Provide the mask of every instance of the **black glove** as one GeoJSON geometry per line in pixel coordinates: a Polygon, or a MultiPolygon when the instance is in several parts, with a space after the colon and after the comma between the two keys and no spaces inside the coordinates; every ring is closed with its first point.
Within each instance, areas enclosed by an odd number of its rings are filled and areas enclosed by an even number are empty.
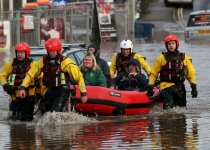
{"type": "Polygon", "coordinates": [[[9,84],[7,83],[3,85],[3,88],[5,92],[6,90],[7,94],[11,95],[15,94],[15,91],[11,85],[7,85],[9,84]]]}
{"type": "Polygon", "coordinates": [[[196,84],[191,84],[191,88],[192,88],[191,92],[192,98],[196,98],[198,94],[196,86],[196,84]]]}
{"type": "Polygon", "coordinates": [[[148,96],[150,98],[152,98],[154,93],[153,88],[155,87],[152,85],[148,85],[147,97],[148,96]]]}

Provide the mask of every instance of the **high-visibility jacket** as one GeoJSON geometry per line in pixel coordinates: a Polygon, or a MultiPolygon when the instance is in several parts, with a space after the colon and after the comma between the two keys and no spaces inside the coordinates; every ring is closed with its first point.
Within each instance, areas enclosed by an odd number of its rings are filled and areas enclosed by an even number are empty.
{"type": "MultiPolygon", "coordinates": [[[[81,93],[86,93],[86,90],[84,81],[82,73],[81,73],[79,68],[74,61],[69,58],[64,58],[60,63],[60,68],[61,68],[63,72],[67,72],[70,76],[70,77],[74,77],[73,78],[76,83],[78,83],[79,87],[81,93]]],[[[42,73],[42,72],[44,66],[44,62],[42,57],[37,63],[37,65],[31,68],[28,72],[26,76],[23,81],[22,85],[20,86],[28,87],[33,80],[42,73]]],[[[41,95],[43,96],[46,92],[48,88],[48,87],[43,85],[43,82],[40,83],[42,83],[41,86],[41,95]]]]}
{"type": "MultiPolygon", "coordinates": [[[[15,100],[18,96],[19,92],[19,88],[25,76],[29,69],[35,66],[36,66],[36,62],[31,60],[27,59],[23,62],[19,62],[14,59],[14,60],[9,62],[5,64],[0,74],[0,83],[2,86],[7,83],[13,87],[15,91],[15,95],[11,95],[10,101],[15,100]]],[[[27,94],[31,95],[35,95],[35,88],[33,80],[31,83],[30,81],[28,88],[29,86],[27,93],[26,91],[26,96],[27,94]]]]}
{"type": "MultiPolygon", "coordinates": [[[[156,58],[153,64],[150,76],[149,77],[149,85],[154,85],[159,75],[159,73],[163,70],[161,70],[163,66],[165,66],[167,63],[167,61],[164,55],[165,54],[162,54],[156,58]]],[[[186,78],[191,85],[193,83],[196,84],[196,71],[192,63],[192,61],[190,57],[190,56],[185,55],[185,57],[183,61],[184,64],[182,65],[186,66],[186,69],[187,73],[186,78]]],[[[162,90],[168,87],[175,85],[175,82],[161,82],[160,85],[160,90],[162,90]]]]}
{"type": "MultiPolygon", "coordinates": [[[[145,57],[139,54],[135,53],[133,56],[133,58],[138,60],[140,63],[142,68],[147,74],[149,77],[151,70],[150,65],[148,64],[145,57]]],[[[117,70],[117,63],[116,63],[118,60],[118,54],[115,54],[112,59],[111,61],[110,70],[110,74],[113,78],[117,70]]],[[[132,59],[131,57],[130,59],[132,59]]]]}
{"type": "Polygon", "coordinates": [[[69,81],[70,77],[71,76],[67,73],[69,72],[64,72],[61,67],[60,62],[61,62],[67,57],[62,56],[62,55],[57,59],[52,62],[51,61],[50,57],[47,55],[46,54],[43,58],[44,63],[44,67],[42,68],[43,76],[42,81],[44,86],[48,86],[46,87],[53,86],[51,87],[62,86],[67,85],[67,82],[65,81],[69,81]]]}

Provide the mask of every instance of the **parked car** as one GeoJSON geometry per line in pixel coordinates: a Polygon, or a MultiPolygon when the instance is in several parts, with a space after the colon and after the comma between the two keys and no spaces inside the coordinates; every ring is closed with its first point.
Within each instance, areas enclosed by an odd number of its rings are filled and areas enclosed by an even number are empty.
{"type": "Polygon", "coordinates": [[[193,6],[193,1],[195,0],[164,0],[164,2],[167,7],[171,6],[175,7],[176,6],[183,6],[192,8],[193,6]]]}
{"type": "Polygon", "coordinates": [[[201,10],[199,11],[195,11],[191,13],[190,14],[188,20],[187,25],[185,29],[185,41],[188,42],[193,39],[209,39],[210,37],[210,10],[201,10]]]}
{"type": "MultiPolygon", "coordinates": [[[[83,43],[80,43],[76,44],[63,44],[62,47],[62,54],[67,57],[73,60],[74,60],[77,65],[81,65],[80,64],[83,58],[87,52],[86,45],[83,43]]],[[[40,45],[40,46],[31,47],[31,53],[30,58],[34,59],[33,60],[37,61],[41,58],[42,58],[43,55],[47,53],[44,47],[45,46],[40,45]]]]}

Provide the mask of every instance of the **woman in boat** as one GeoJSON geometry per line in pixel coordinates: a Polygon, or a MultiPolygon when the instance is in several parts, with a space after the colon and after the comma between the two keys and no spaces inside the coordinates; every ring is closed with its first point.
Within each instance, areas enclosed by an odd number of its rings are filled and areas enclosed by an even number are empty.
{"type": "Polygon", "coordinates": [[[100,54],[99,49],[96,45],[93,44],[89,45],[89,46],[87,50],[87,52],[92,52],[95,57],[97,65],[101,68],[103,73],[106,78],[107,83],[107,87],[109,87],[110,79],[110,75],[109,66],[107,62],[108,61],[103,60],[105,59],[100,58],[100,54]]]}
{"type": "Polygon", "coordinates": [[[127,64],[124,71],[119,74],[113,79],[111,81],[111,87],[109,88],[115,89],[117,86],[117,89],[122,90],[131,90],[143,87],[144,86],[148,85],[148,80],[145,75],[141,73],[141,67],[139,61],[136,59],[131,59],[127,64]]]}
{"type": "Polygon", "coordinates": [[[106,78],[103,73],[100,67],[97,65],[96,60],[93,54],[88,52],[84,57],[82,61],[82,63],[80,67],[81,72],[82,72],[85,83],[85,85],[97,86],[106,87],[107,87],[106,78]]]}

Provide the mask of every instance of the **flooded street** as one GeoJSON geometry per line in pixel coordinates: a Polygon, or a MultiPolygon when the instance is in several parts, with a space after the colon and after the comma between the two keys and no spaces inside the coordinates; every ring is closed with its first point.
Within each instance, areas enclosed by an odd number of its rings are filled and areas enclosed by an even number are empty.
{"type": "MultiPolygon", "coordinates": [[[[163,112],[161,107],[156,106],[152,108],[149,114],[125,117],[125,116],[108,117],[92,116],[84,116],[75,113],[61,114],[57,113],[47,114],[41,118],[39,114],[35,115],[35,121],[26,123],[23,122],[7,120],[8,110],[8,97],[1,89],[0,106],[0,128],[2,132],[0,134],[0,149],[88,149],[131,149],[129,150],[138,149],[208,149],[210,137],[209,133],[210,129],[209,122],[210,118],[209,113],[210,104],[209,100],[210,92],[209,76],[210,72],[209,65],[209,61],[210,55],[209,51],[210,41],[203,41],[193,42],[186,44],[181,40],[180,43],[180,50],[191,56],[192,60],[197,72],[198,98],[192,98],[190,93],[191,89],[189,84],[186,80],[187,98],[187,110],[178,108],[176,108],[168,112],[163,112]]],[[[150,65],[152,65],[153,61],[165,48],[163,42],[157,43],[142,43],[140,39],[135,39],[134,51],[145,56],[150,65]]],[[[105,43],[101,45],[101,56],[109,62],[113,54],[119,50],[118,43],[105,43]]],[[[1,59],[1,68],[5,59],[7,60],[12,59],[12,56],[2,51],[1,56],[6,57],[1,59]]],[[[181,39],[183,39],[181,34],[177,36],[181,39]]]]}
{"type": "MultiPolygon", "coordinates": [[[[190,85],[187,80],[185,83],[187,94],[187,109],[177,107],[169,111],[163,111],[161,107],[157,106],[153,107],[148,114],[142,114],[135,116],[117,116],[109,117],[93,116],[84,116],[75,112],[65,113],[48,113],[43,116],[36,114],[32,122],[24,122],[8,120],[8,111],[9,99],[8,95],[4,92],[2,86],[0,89],[0,149],[19,150],[17,149],[48,150],[94,150],[98,149],[103,150],[135,150],[140,149],[144,150],[159,149],[198,150],[207,150],[210,146],[210,121],[210,103],[209,99],[210,95],[210,69],[209,65],[210,51],[210,41],[191,41],[188,43],[184,43],[184,33],[180,31],[175,32],[178,28],[171,18],[170,22],[165,20],[161,22],[155,21],[151,22],[155,24],[156,29],[154,39],[151,41],[140,39],[130,38],[134,44],[134,52],[139,53],[146,57],[148,63],[152,66],[154,59],[161,54],[166,49],[163,41],[166,34],[171,32],[167,30],[172,30],[175,35],[180,39],[180,51],[185,53],[191,57],[196,70],[198,97],[192,99],[190,85]]],[[[110,62],[113,54],[120,51],[119,45],[120,41],[117,43],[104,43],[100,44],[101,57],[110,62]]],[[[0,69],[7,62],[14,58],[14,52],[0,52],[0,69]]],[[[161,7],[156,7],[162,11],[163,4],[160,3],[161,7]]],[[[165,8],[169,11],[172,12],[169,8],[165,8]]]]}

